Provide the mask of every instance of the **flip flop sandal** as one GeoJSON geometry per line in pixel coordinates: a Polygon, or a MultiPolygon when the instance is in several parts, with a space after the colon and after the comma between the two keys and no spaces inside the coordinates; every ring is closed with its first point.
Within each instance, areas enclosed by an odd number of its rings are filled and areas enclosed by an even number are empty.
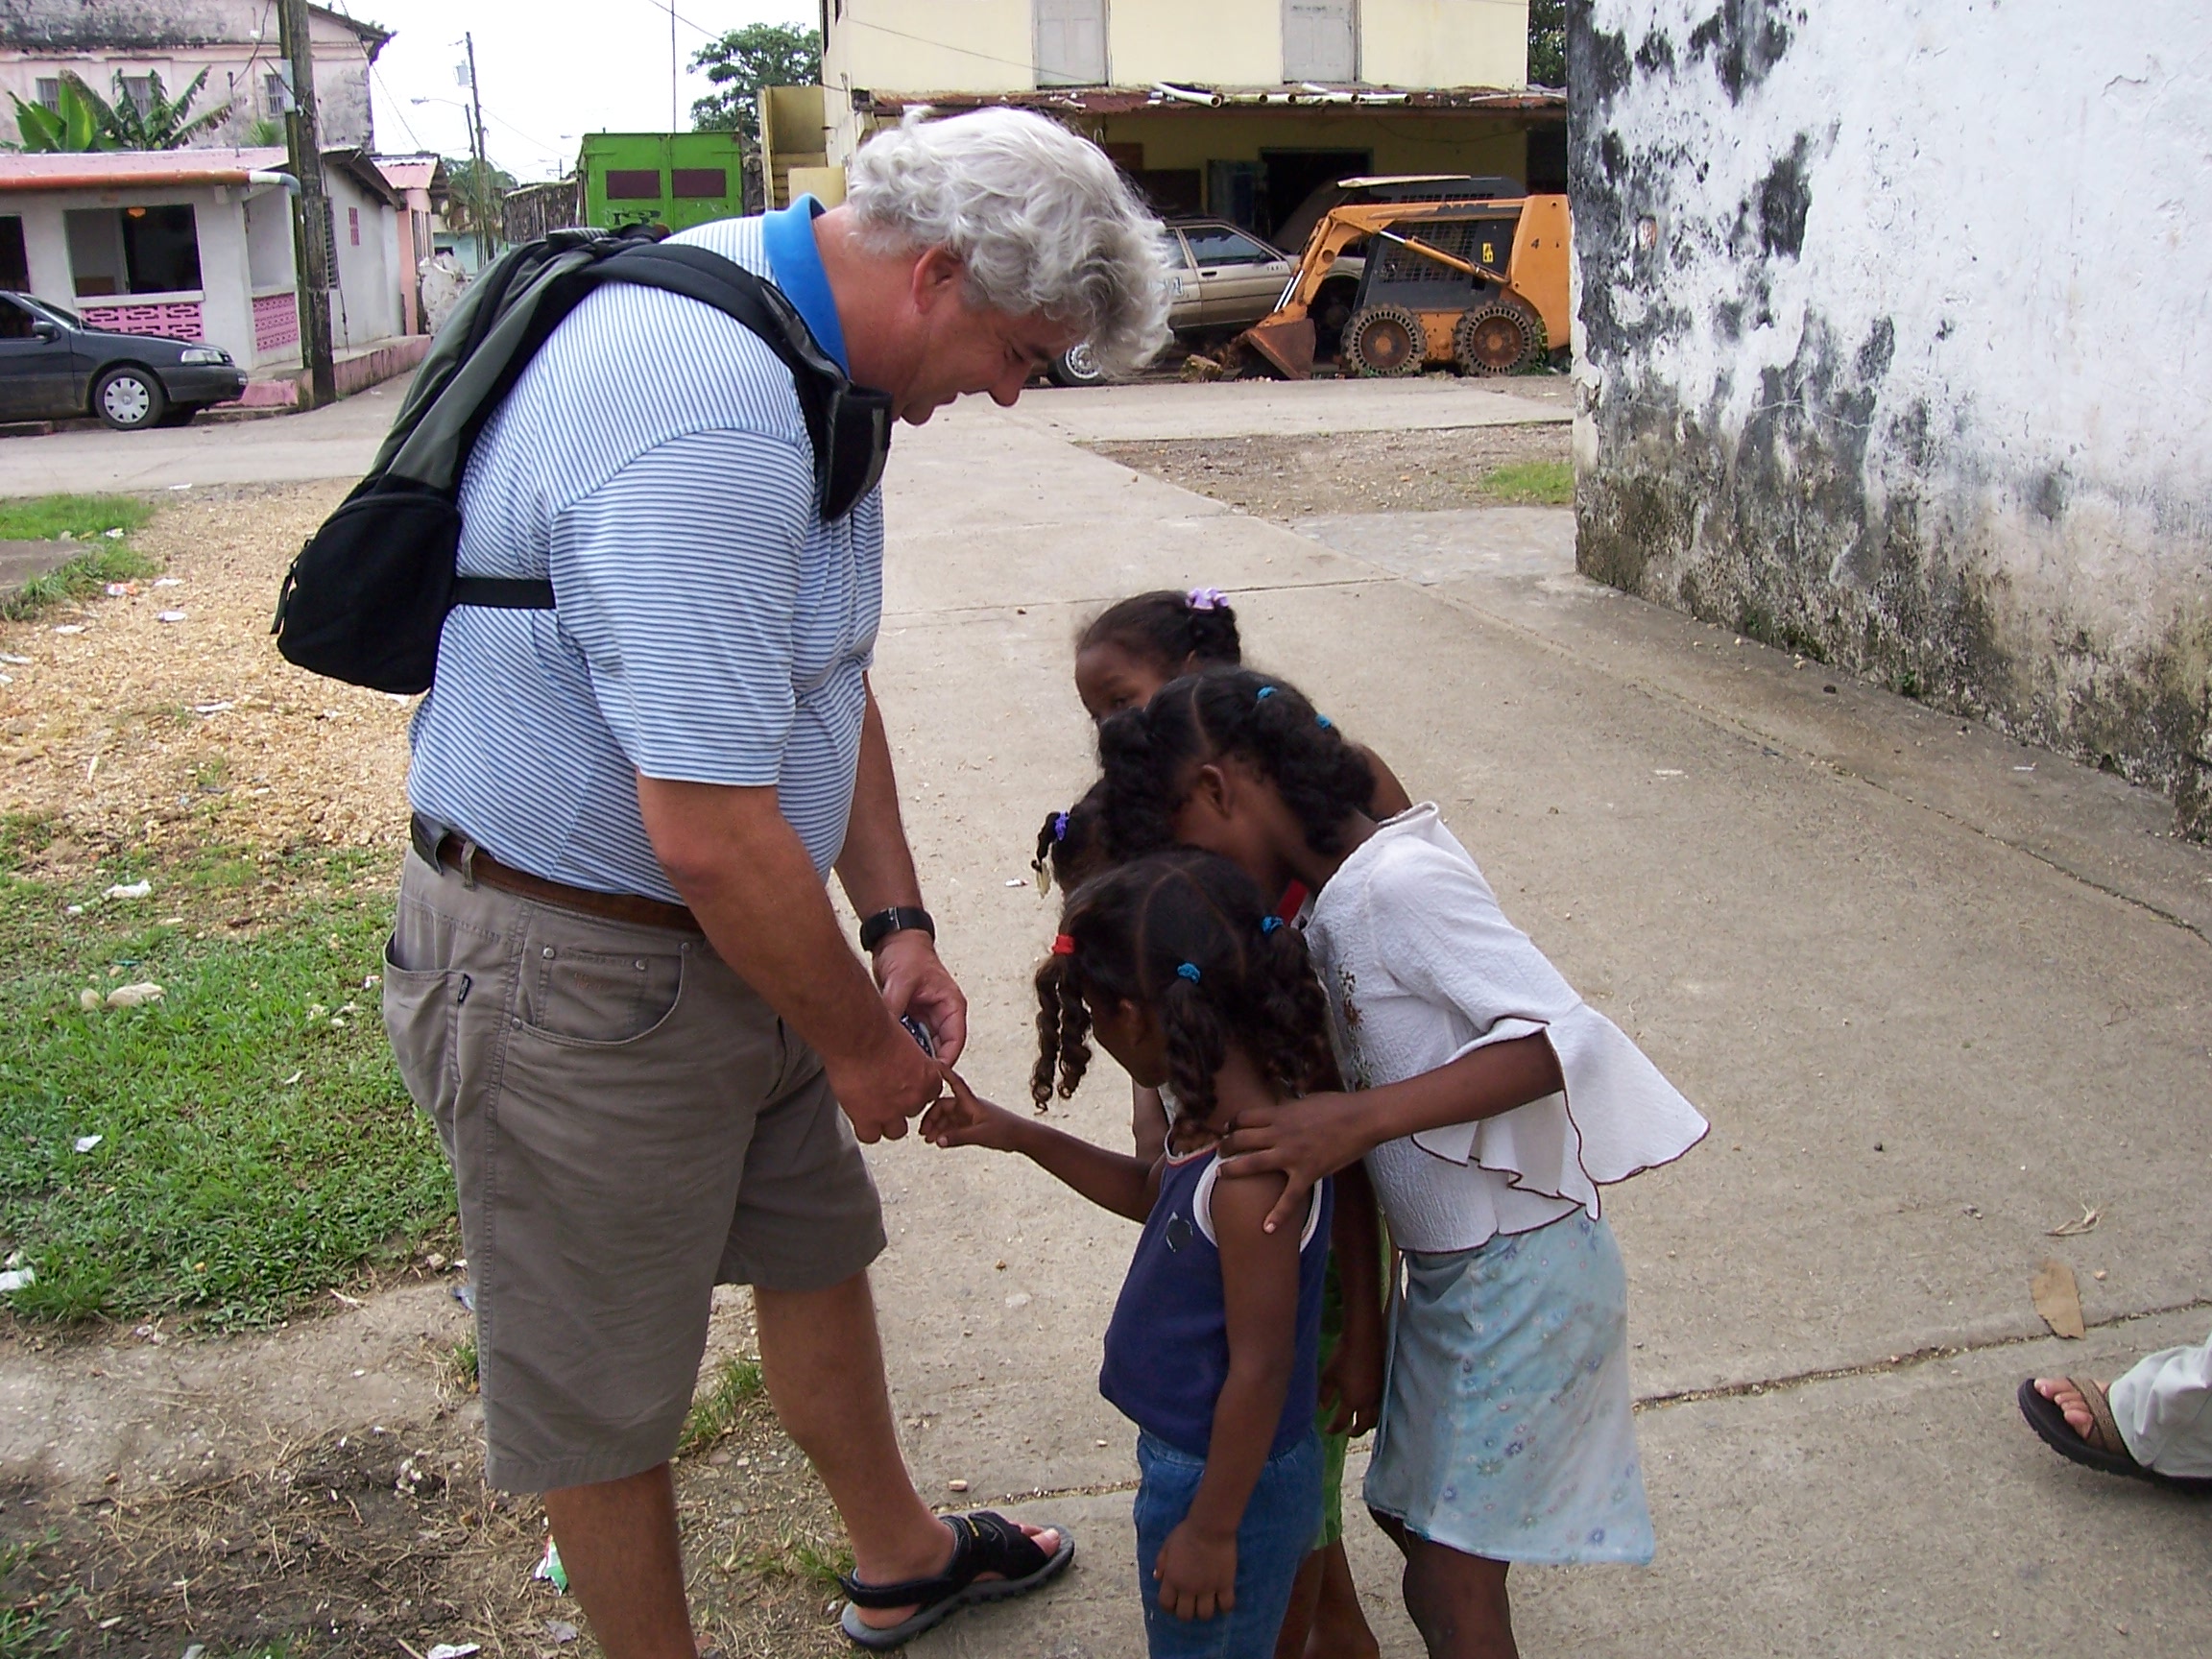
{"type": "Polygon", "coordinates": [[[2058,1455],[2102,1473],[2142,1479],[2176,1491],[2212,1496],[2212,1479],[2168,1476],[2143,1466],[2128,1452],[2110,1409],[2106,1386],[2094,1382],[2068,1378],[2064,1381],[2079,1391],[2092,1414],[2090,1432],[2085,1435],[2076,1431],[2056,1403],[2042,1396],[2032,1378],[2022,1381],[2018,1395],[2019,1407],[2032,1429],[2058,1455]]]}
{"type": "Polygon", "coordinates": [[[898,1647],[937,1624],[964,1606],[1022,1596],[1065,1571],[1074,1552],[1074,1538],[1065,1527],[1052,1527],[1059,1535],[1058,1549],[1049,1555],[1016,1525],[993,1511],[943,1517],[955,1538],[954,1554],[945,1570],[935,1576],[886,1585],[865,1585],[850,1573],[839,1579],[849,1599],[840,1619],[843,1631],[856,1646],[876,1652],[898,1647]],[[895,1607],[918,1603],[915,1613],[899,1624],[877,1629],[860,1620],[856,1609],[895,1607]],[[983,1573],[1001,1574],[997,1579],[979,1579],[983,1573]]]}

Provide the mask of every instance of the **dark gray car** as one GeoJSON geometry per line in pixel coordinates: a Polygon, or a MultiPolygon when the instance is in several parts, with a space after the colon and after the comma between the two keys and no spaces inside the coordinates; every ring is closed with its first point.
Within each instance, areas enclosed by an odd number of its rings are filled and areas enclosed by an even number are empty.
{"type": "Polygon", "coordinates": [[[0,421],[95,416],[118,430],[183,424],[204,407],[240,397],[249,378],[225,350],[204,344],[99,329],[66,309],[23,294],[0,292],[0,421]]]}

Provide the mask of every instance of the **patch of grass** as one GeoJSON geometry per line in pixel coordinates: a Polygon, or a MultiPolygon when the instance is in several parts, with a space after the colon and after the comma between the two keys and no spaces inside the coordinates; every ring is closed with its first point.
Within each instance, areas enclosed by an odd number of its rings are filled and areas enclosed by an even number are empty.
{"type": "Polygon", "coordinates": [[[0,873],[13,872],[25,858],[43,852],[52,845],[57,835],[58,820],[50,814],[10,812],[0,815],[0,873]]]}
{"type": "Polygon", "coordinates": [[[0,501],[0,540],[58,540],[65,535],[84,543],[84,550],[49,573],[35,577],[0,601],[0,620],[24,620],[61,603],[90,597],[109,583],[130,581],[155,573],[158,563],[129,546],[127,537],[153,517],[154,505],[132,496],[60,494],[0,501]],[[108,539],[117,530],[127,539],[108,539]]]}
{"type": "Polygon", "coordinates": [[[60,883],[0,874],[0,948],[12,969],[0,987],[0,1244],[22,1253],[36,1282],[7,1300],[18,1316],[59,1322],[176,1311],[216,1329],[267,1325],[319,1293],[408,1254],[451,1218],[451,1187],[435,1132],[407,1100],[388,1054],[373,984],[392,913],[388,876],[370,877],[359,859],[303,856],[275,867],[216,848],[174,866],[115,859],[81,879],[60,883]],[[251,938],[226,928],[243,888],[257,892],[272,874],[291,879],[251,938]],[[163,987],[163,999],[136,1008],[81,1007],[81,993],[149,981],[163,987]],[[103,901],[105,887],[145,877],[156,883],[151,900],[103,901]],[[74,1144],[92,1134],[103,1139],[84,1154],[74,1144]]]}
{"type": "Polygon", "coordinates": [[[32,1585],[44,1576],[27,1572],[39,1554],[53,1545],[56,1535],[50,1531],[37,1538],[18,1540],[0,1547],[0,1659],[41,1659],[63,1650],[70,1641],[69,1631],[56,1628],[50,1616],[76,1598],[73,1586],[57,1591],[32,1585]]]}
{"type": "Polygon", "coordinates": [[[52,540],[66,534],[82,539],[118,529],[128,533],[141,527],[154,514],[154,505],[137,497],[109,494],[60,494],[0,500],[0,540],[52,540]]]}
{"type": "Polygon", "coordinates": [[[0,620],[14,621],[29,619],[61,603],[92,597],[110,583],[129,581],[153,574],[159,566],[156,561],[120,541],[101,541],[93,544],[86,552],[43,574],[32,578],[0,602],[0,620]]]}
{"type": "Polygon", "coordinates": [[[1530,461],[1503,466],[1488,472],[1481,481],[1485,491],[1503,501],[1519,504],[1571,505],[1574,499],[1575,474],[1571,462],[1530,461]]]}
{"type": "Polygon", "coordinates": [[[447,1372],[458,1385],[469,1392],[475,1392],[479,1385],[478,1361],[478,1345],[474,1336],[470,1335],[456,1343],[449,1353],[447,1358],[447,1372]]]}
{"type": "Polygon", "coordinates": [[[745,1405],[762,1394],[764,1386],[760,1366],[756,1359],[726,1359],[709,1384],[697,1395],[686,1421],[677,1453],[685,1456],[714,1442],[733,1426],[745,1405]]]}

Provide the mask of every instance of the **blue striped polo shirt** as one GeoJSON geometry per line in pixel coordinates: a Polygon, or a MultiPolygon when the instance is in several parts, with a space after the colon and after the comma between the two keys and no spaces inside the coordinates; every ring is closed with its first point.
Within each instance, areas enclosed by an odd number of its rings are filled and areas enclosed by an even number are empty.
{"type": "MultiPolygon", "coordinates": [[[[583,888],[676,900],[642,826],[635,778],[777,788],[782,812],[825,875],[844,840],[881,601],[882,505],[874,491],[840,523],[825,524],[814,508],[812,451],[789,372],[749,329],[709,306],[657,290],[613,284],[588,297],[550,337],[486,427],[464,478],[458,570],[465,575],[552,578],[556,612],[457,608],[444,624],[434,686],[414,716],[409,795],[416,812],[467,835],[510,866],[583,888]]],[[[811,200],[779,215],[714,222],[678,236],[778,279],[827,349],[843,360],[843,344],[811,231],[811,200]]]]}

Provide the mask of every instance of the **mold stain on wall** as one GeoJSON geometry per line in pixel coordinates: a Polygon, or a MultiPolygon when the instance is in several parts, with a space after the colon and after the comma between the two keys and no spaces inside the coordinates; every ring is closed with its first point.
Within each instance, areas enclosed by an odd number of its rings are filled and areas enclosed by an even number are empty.
{"type": "MultiPolygon", "coordinates": [[[[1581,297],[1578,564],[1585,575],[1942,705],[2174,795],[2188,831],[2212,835],[2212,472],[2200,455],[2195,480],[2124,478],[2085,458],[2049,456],[1985,412],[1973,385],[1933,371],[1960,321],[1911,283],[1869,283],[1814,265],[1807,231],[1828,192],[1859,213],[1882,200],[1883,181],[1849,175],[1868,155],[1831,106],[1759,96],[1798,53],[1820,49],[1803,10],[1728,0],[1711,12],[1598,0],[1570,10],[1571,164],[1581,297]]],[[[1951,252],[1901,232],[1898,258],[1941,259],[1951,252]]]]}

